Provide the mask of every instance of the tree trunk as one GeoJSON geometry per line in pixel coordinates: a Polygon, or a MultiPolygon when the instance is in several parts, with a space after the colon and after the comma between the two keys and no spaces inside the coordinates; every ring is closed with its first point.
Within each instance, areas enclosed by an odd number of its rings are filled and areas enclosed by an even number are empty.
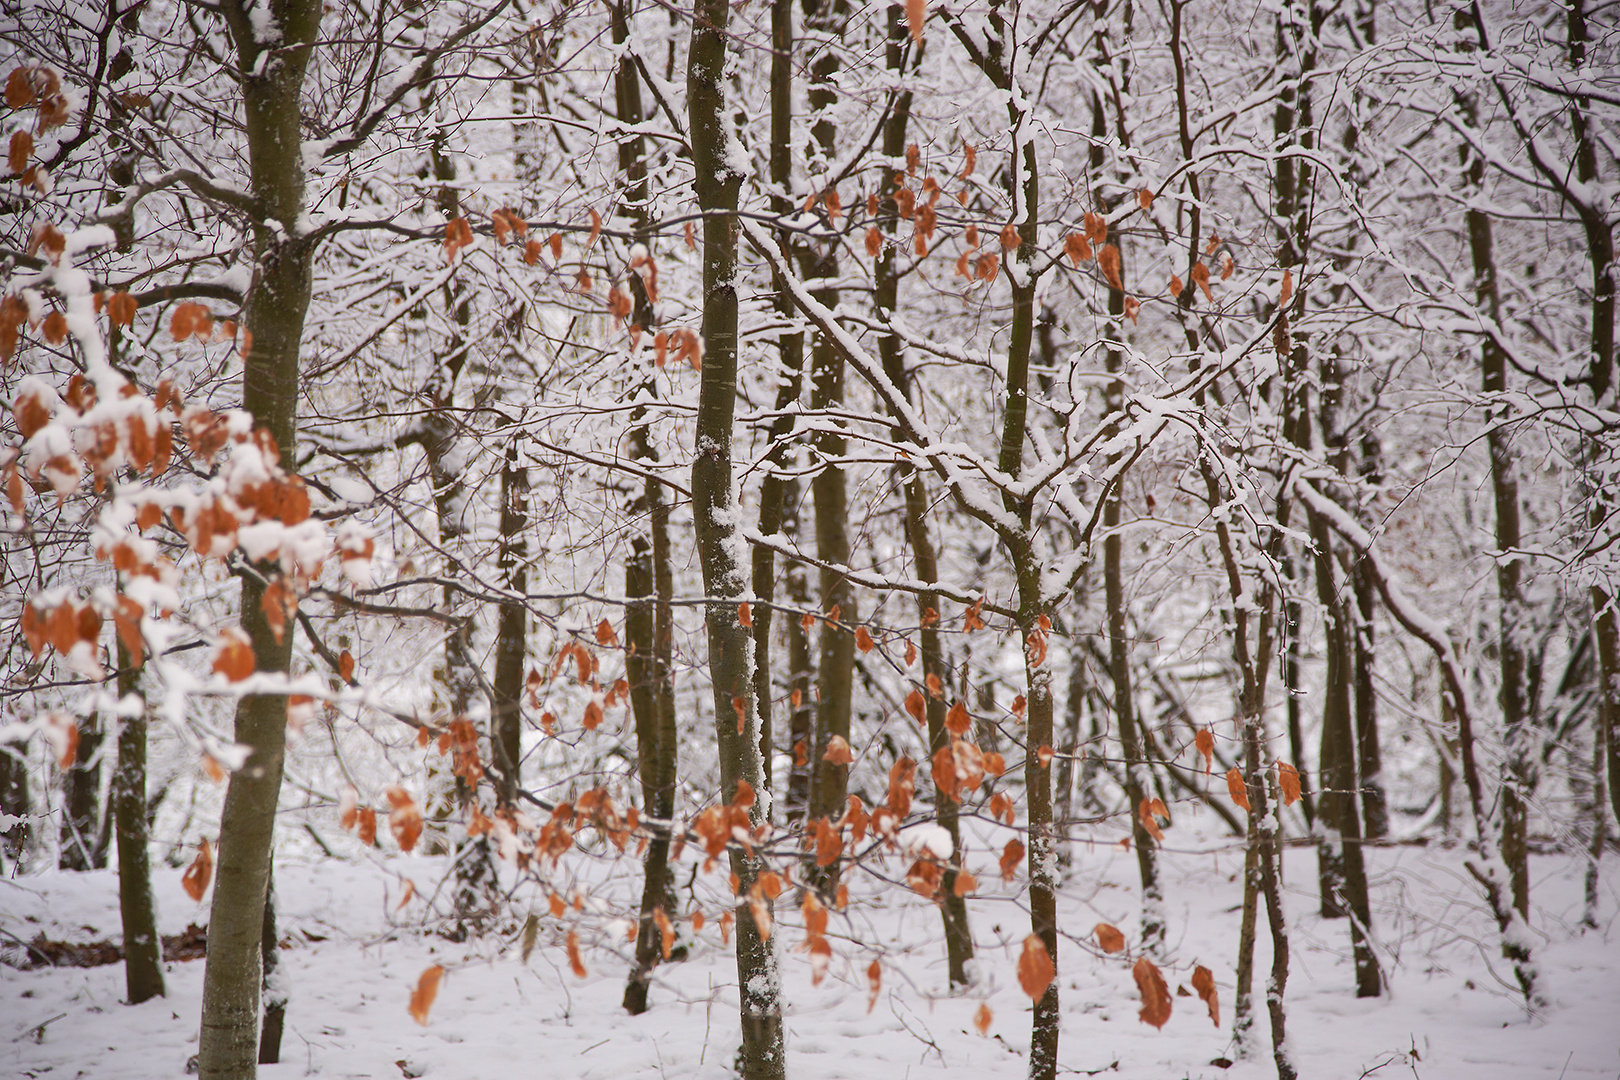
{"type": "Polygon", "coordinates": [[[79,727],[80,735],[75,759],[63,777],[63,818],[60,831],[59,869],[82,871],[105,868],[105,853],[99,842],[102,831],[101,787],[102,749],[105,735],[99,713],[93,711],[79,727]]]}
{"type": "MultiPolygon", "coordinates": [[[[1307,511],[1316,554],[1317,591],[1326,626],[1327,671],[1324,698],[1320,763],[1321,796],[1319,806],[1324,889],[1333,888],[1332,909],[1338,916],[1349,915],[1357,997],[1376,997],[1382,992],[1382,976],[1369,939],[1371,922],[1355,776],[1355,742],[1352,718],[1352,685],[1354,661],[1353,631],[1347,602],[1340,598],[1328,529],[1317,513],[1307,511]]],[[[1325,890],[1322,896],[1322,916],[1329,917],[1330,897],[1325,890]]]]}
{"type": "MultiPolygon", "coordinates": [[[[522,709],[527,653],[527,608],[521,600],[513,600],[500,604],[496,634],[494,674],[492,684],[492,751],[498,770],[497,795],[501,809],[514,808],[521,779],[523,713],[522,709]]],[[[496,567],[503,587],[517,597],[527,591],[528,474],[521,461],[518,435],[513,434],[506,448],[500,482],[500,533],[496,567]]]]}
{"type": "MultiPolygon", "coordinates": [[[[938,894],[947,954],[948,976],[952,988],[966,986],[974,952],[965,899],[954,892],[962,857],[958,803],[935,790],[934,801],[936,817],[951,838],[952,856],[944,874],[938,894]]],[[[928,497],[925,477],[910,463],[902,463],[898,469],[905,500],[905,530],[912,551],[916,579],[928,585],[938,582],[937,550],[928,525],[928,497]]],[[[888,240],[874,268],[876,306],[880,317],[887,318],[898,310],[899,283],[894,244],[900,218],[893,185],[886,185],[879,206],[879,224],[888,240]]],[[[926,688],[929,676],[937,678],[942,686],[950,684],[938,623],[942,601],[936,593],[924,592],[917,595],[922,683],[926,688]]],[[[891,161],[904,157],[912,94],[903,90],[896,94],[882,133],[883,154],[891,161]]],[[[888,333],[879,336],[878,349],[884,372],[901,397],[909,400],[911,381],[898,335],[888,333]]],[[[909,32],[898,5],[890,4],[887,14],[886,68],[897,79],[904,70],[909,32]]],[[[944,699],[925,692],[925,716],[930,756],[951,744],[945,723],[947,711],[944,699]]]]}
{"type": "MultiPolygon", "coordinates": [[[[269,0],[270,23],[281,30],[279,41],[264,44],[241,0],[223,0],[221,5],[238,54],[253,195],[264,214],[255,224],[255,271],[244,316],[253,341],[243,363],[243,406],[274,439],[284,461],[295,461],[300,345],[311,289],[312,243],[294,230],[304,211],[304,168],[299,105],[305,71],[322,10],[317,0],[269,0]]],[[[255,1076],[260,1029],[261,933],[285,745],[286,699],[280,695],[248,695],[239,700],[234,739],[250,752],[245,764],[229,777],[220,828],[218,861],[209,925],[199,1053],[200,1074],[206,1080],[244,1080],[255,1076]]],[[[278,642],[263,612],[265,578],[250,572],[242,579],[241,622],[251,641],[258,673],[288,672],[293,634],[278,642]]]]}
{"type": "Polygon", "coordinates": [[[20,862],[27,850],[31,836],[29,821],[32,815],[31,796],[29,784],[29,768],[24,755],[26,745],[0,742],[0,814],[16,818],[17,822],[0,833],[0,854],[15,863],[20,862]]]}
{"type": "MultiPolygon", "coordinates": [[[[1111,484],[1104,495],[1102,521],[1104,532],[1104,586],[1110,674],[1113,687],[1112,705],[1124,760],[1124,785],[1132,827],[1132,845],[1136,853],[1143,896],[1142,921],[1142,949],[1157,957],[1163,954],[1166,927],[1155,845],[1141,818],[1139,807],[1153,784],[1138,731],[1130,667],[1127,603],[1124,592],[1123,541],[1119,531],[1123,520],[1123,495],[1118,482],[1111,484]]],[[[1107,396],[1109,413],[1123,415],[1123,389],[1118,379],[1110,381],[1107,396]]],[[[1116,328],[1122,323],[1124,293],[1111,287],[1109,304],[1116,328]]],[[[1123,371],[1123,353],[1111,348],[1106,355],[1107,372],[1117,376],[1123,371]]],[[[1120,467],[1125,457],[1124,453],[1110,454],[1107,465],[1110,472],[1120,467]]]]}
{"type": "MultiPolygon", "coordinates": [[[[781,474],[791,461],[794,420],[791,408],[800,398],[803,379],[803,332],[785,330],[778,336],[779,384],[767,458],[771,467],[761,483],[759,525],[762,535],[796,534],[799,494],[797,481],[781,474]]],[[[793,111],[793,13],[791,0],[772,0],[772,26],[770,171],[772,213],[785,221],[793,212],[791,139],[793,111]]],[[[758,544],[752,550],[752,590],[759,604],[753,613],[756,672],[756,696],[760,718],[761,752],[765,760],[767,787],[771,783],[773,690],[771,652],[776,570],[773,550],[758,544]]],[[[792,303],[777,273],[775,306],[780,318],[791,323],[797,319],[792,303]]],[[[794,245],[790,229],[780,228],[777,238],[785,260],[792,261],[794,245]]],[[[803,810],[805,802],[793,800],[791,772],[785,808],[788,817],[803,810]]],[[[790,718],[788,745],[795,746],[798,740],[790,718]]],[[[806,705],[801,691],[799,707],[789,704],[791,718],[806,705]]],[[[788,620],[790,634],[795,620],[788,620]]]]}
{"type": "MultiPolygon", "coordinates": [[[[1485,435],[1490,464],[1495,515],[1496,574],[1498,593],[1498,636],[1499,700],[1505,740],[1501,797],[1501,850],[1510,872],[1513,903],[1522,918],[1528,918],[1529,900],[1527,802],[1537,782],[1526,682],[1526,636],[1530,629],[1522,591],[1523,560],[1518,485],[1509,431],[1501,422],[1510,410],[1499,399],[1506,393],[1506,354],[1493,333],[1501,323],[1492,220],[1485,209],[1470,209],[1464,212],[1473,272],[1473,292],[1482,326],[1480,346],[1482,389],[1485,395],[1485,435]]],[[[1483,200],[1484,159],[1466,145],[1459,152],[1470,205],[1483,200]]],[[[1477,104],[1472,95],[1460,94],[1456,100],[1466,123],[1478,127],[1477,104]]],[[[1454,18],[1459,30],[1478,29],[1470,12],[1459,9],[1454,18]]]]}
{"type": "MultiPolygon", "coordinates": [[[[836,567],[848,566],[851,556],[845,471],[840,462],[847,450],[847,437],[834,430],[819,430],[811,437],[811,451],[819,468],[810,481],[814,509],[817,555],[823,566],[819,573],[820,605],[825,616],[820,629],[816,680],[815,735],[811,751],[810,819],[839,816],[846,805],[849,765],[826,759],[827,748],[834,737],[849,741],[853,696],[855,646],[852,627],[858,619],[856,595],[850,581],[836,567]]],[[[817,31],[823,47],[811,60],[808,102],[813,118],[812,135],[827,168],[831,168],[838,152],[837,127],[830,114],[839,97],[834,87],[840,70],[839,48],[849,12],[843,0],[815,0],[807,6],[806,24],[817,31]]],[[[813,413],[839,411],[844,401],[844,356],[825,335],[816,335],[810,357],[810,408],[813,413]]],[[[827,245],[820,253],[804,250],[805,280],[813,286],[816,279],[837,279],[839,268],[836,245],[827,245]]],[[[810,867],[806,873],[828,900],[840,880],[838,862],[823,868],[810,867]]],[[[812,291],[813,299],[830,309],[837,308],[838,289],[820,286],[812,291]]],[[[828,415],[821,426],[843,425],[841,420],[828,415]]]]}
{"type": "MultiPolygon", "coordinates": [[[[161,952],[151,885],[146,807],[147,757],[147,717],[143,710],[141,715],[121,718],[118,736],[118,759],[110,789],[116,826],[120,911],[122,926],[127,1002],[134,1005],[165,993],[161,952]]],[[[121,642],[118,646],[118,690],[120,699],[141,695],[139,668],[135,668],[121,642]]]]}
{"type": "Polygon", "coordinates": [[[274,862],[273,857],[267,888],[261,934],[261,963],[263,974],[264,1009],[258,1055],[258,1064],[279,1064],[288,996],[285,978],[279,972],[279,943],[276,914],[276,893],[274,879],[274,862]]]}
{"type": "MultiPolygon", "coordinates": [[[[731,166],[736,136],[728,125],[724,97],[729,0],[696,0],[689,53],[687,91],[697,199],[703,214],[704,296],[702,330],[704,349],[692,475],[692,502],[698,552],[708,604],[706,618],[723,800],[734,801],[744,783],[758,793],[763,785],[763,763],[759,750],[752,636],[739,619],[737,605],[747,586],[736,556],[740,530],[733,495],[732,447],[737,376],[738,297],[736,291],[738,232],[736,213],[741,176],[731,166]]],[[[763,937],[746,900],[764,865],[733,844],[729,860],[739,883],[736,911],[736,948],[741,1030],[738,1068],[745,1080],[780,1080],[787,1073],[776,939],[763,937]]],[[[765,798],[755,797],[749,812],[756,825],[765,818],[765,798]]]]}

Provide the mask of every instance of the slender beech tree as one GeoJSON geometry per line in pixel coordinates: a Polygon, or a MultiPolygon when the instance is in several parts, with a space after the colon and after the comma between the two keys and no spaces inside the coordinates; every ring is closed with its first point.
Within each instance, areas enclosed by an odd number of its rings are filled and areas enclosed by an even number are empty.
{"type": "MultiPolygon", "coordinates": [[[[950,984],[961,987],[969,982],[968,967],[974,952],[965,899],[954,890],[962,855],[958,804],[935,787],[935,811],[940,825],[950,834],[953,852],[942,878],[939,892],[950,984]]],[[[939,581],[937,549],[929,525],[929,493],[924,473],[908,462],[898,466],[904,494],[906,538],[911,547],[917,581],[929,584],[939,581]]],[[[874,266],[875,299],[880,319],[890,319],[898,310],[900,276],[896,255],[899,210],[894,183],[884,183],[885,197],[879,202],[879,224],[886,240],[874,266]]],[[[944,685],[949,679],[939,628],[941,601],[939,594],[925,589],[917,594],[920,647],[924,686],[931,676],[944,685]]],[[[912,100],[912,91],[903,89],[894,93],[881,135],[885,160],[894,162],[904,157],[912,100]]],[[[907,45],[909,35],[900,4],[891,4],[887,11],[886,68],[897,77],[916,67],[917,55],[907,45]]],[[[911,380],[899,335],[891,331],[878,337],[878,350],[885,374],[900,396],[911,399],[911,380]]],[[[950,748],[944,697],[924,693],[926,725],[930,756],[950,748]]]]}
{"type": "Polygon", "coordinates": [[[165,993],[161,949],[152,894],[147,816],[147,724],[138,668],[122,642],[117,646],[119,699],[140,702],[143,710],[137,715],[120,716],[117,744],[118,756],[110,790],[117,842],[117,860],[127,1002],[134,1005],[165,993]]]}
{"type": "MultiPolygon", "coordinates": [[[[691,486],[696,538],[707,604],[705,613],[723,800],[745,802],[754,825],[767,824],[763,762],[759,747],[752,636],[738,614],[748,586],[740,562],[740,529],[732,463],[738,351],[738,192],[743,178],[735,169],[737,137],[731,127],[725,102],[727,48],[730,8],[728,0],[700,0],[695,4],[686,83],[697,202],[702,213],[703,303],[701,330],[704,351],[691,486]]],[[[775,1080],[786,1075],[785,1044],[776,940],[763,935],[748,901],[764,866],[758,855],[733,844],[729,860],[738,881],[736,947],[741,1034],[738,1068],[745,1080],[775,1080]]]]}
{"type": "MultiPolygon", "coordinates": [[[[819,417],[810,444],[817,468],[810,481],[819,572],[820,601],[824,617],[820,629],[816,676],[815,735],[811,749],[810,819],[835,818],[844,810],[850,765],[827,752],[833,738],[849,742],[854,690],[855,642],[852,627],[858,620],[856,593],[845,572],[851,554],[844,459],[848,444],[838,412],[844,401],[845,367],[843,355],[825,334],[817,334],[811,346],[809,409],[819,417]]],[[[806,0],[806,31],[814,33],[808,88],[812,140],[823,171],[812,180],[830,185],[819,194],[823,203],[837,198],[837,175],[831,172],[839,153],[838,128],[831,112],[838,103],[837,81],[849,12],[846,0],[806,0]]],[[[801,245],[805,281],[811,285],[817,302],[836,309],[840,293],[832,283],[840,272],[837,244],[801,245]]],[[[829,898],[837,888],[840,863],[809,870],[818,888],[829,898]]]]}
{"type": "MultiPolygon", "coordinates": [[[[223,0],[220,6],[236,53],[249,163],[255,267],[244,316],[252,339],[243,361],[243,406],[272,437],[284,460],[292,463],[296,446],[300,345],[310,298],[314,240],[304,232],[305,170],[299,99],[323,9],[316,0],[269,0],[267,22],[240,0],[223,0]]],[[[261,941],[275,819],[284,758],[287,703],[282,695],[250,694],[239,700],[234,739],[250,752],[244,765],[229,777],[221,821],[217,873],[211,908],[203,992],[199,1063],[203,1080],[243,1080],[255,1076],[260,1029],[261,941]]],[[[263,600],[268,583],[263,569],[249,566],[242,574],[241,622],[252,644],[257,672],[284,673],[289,670],[294,635],[272,631],[263,600]]]]}
{"type": "MultiPolygon", "coordinates": [[[[793,406],[802,394],[804,337],[787,292],[777,281],[775,307],[784,324],[777,337],[778,389],[766,457],[771,467],[761,482],[759,528],[762,535],[797,532],[799,481],[785,473],[793,457],[793,406]]],[[[772,0],[771,15],[770,210],[783,223],[794,211],[792,138],[794,110],[794,5],[792,0],[772,0]]],[[[808,760],[810,747],[808,687],[799,685],[808,672],[808,644],[806,632],[797,619],[789,618],[782,623],[789,640],[789,716],[785,743],[792,748],[793,760],[783,797],[784,820],[801,819],[807,808],[810,767],[808,760]]],[[[764,545],[755,545],[752,552],[752,587],[759,607],[753,612],[756,673],[756,699],[760,718],[761,750],[768,768],[772,759],[774,691],[771,636],[775,615],[776,565],[774,550],[764,545]]],[[[793,231],[784,225],[777,233],[783,253],[792,259],[796,246],[793,231]]]]}

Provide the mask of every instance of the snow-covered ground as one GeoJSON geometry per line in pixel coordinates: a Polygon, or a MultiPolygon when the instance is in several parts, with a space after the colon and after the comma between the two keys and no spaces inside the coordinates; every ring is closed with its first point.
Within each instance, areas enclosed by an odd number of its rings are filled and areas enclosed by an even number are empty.
{"type": "MultiPolygon", "coordinates": [[[[456,944],[422,928],[445,862],[425,857],[279,864],[283,971],[292,995],[281,1064],[260,1069],[266,1078],[726,1077],[737,1040],[734,960],[719,940],[717,884],[698,874],[696,898],[710,913],[687,961],[659,968],[650,1012],[633,1018],[620,1008],[629,952],[619,923],[601,913],[628,912],[637,883],[628,864],[581,863],[593,875],[582,929],[588,977],[570,974],[561,941],[573,914],[553,919],[540,892],[517,891],[510,927],[456,944]],[[449,969],[426,1027],[413,1022],[406,1005],[420,972],[434,963],[449,969]],[[544,912],[540,940],[526,964],[519,958],[520,916],[531,908],[544,912]],[[422,892],[397,911],[406,877],[422,892]]],[[[1314,854],[1296,847],[1285,857],[1295,958],[1287,998],[1292,1050],[1304,1078],[1419,1077],[1424,1080],[1538,1077],[1615,1079],[1620,1073],[1620,905],[1612,876],[1606,883],[1599,929],[1579,929],[1582,866],[1574,858],[1540,857],[1534,863],[1537,953],[1550,1005],[1530,1017],[1507,985],[1491,927],[1454,849],[1398,847],[1371,850],[1378,936],[1392,992],[1378,1001],[1355,1000],[1344,922],[1322,922],[1313,911],[1314,854]]],[[[1017,887],[988,882],[969,907],[980,960],[980,982],[964,996],[948,997],[937,913],[913,894],[879,894],[857,880],[851,911],[831,923],[837,957],[826,981],[813,988],[795,908],[779,903],[791,1077],[897,1080],[910,1076],[1019,1077],[1026,1073],[1030,1004],[1018,988],[1014,967],[1028,924],[1017,887]],[[866,967],[880,953],[885,967],[881,994],[869,1013],[866,967]],[[977,1033],[972,1019],[982,1001],[994,1012],[988,1036],[977,1033]]],[[[1176,997],[1174,1016],[1161,1032],[1141,1023],[1128,959],[1100,954],[1089,934],[1098,921],[1114,922],[1134,943],[1138,908],[1134,859],[1116,847],[1078,845],[1061,901],[1062,1073],[1137,1078],[1261,1078],[1275,1075],[1267,1053],[1227,1067],[1238,916],[1240,852],[1214,840],[1200,849],[1165,852],[1171,943],[1165,974],[1172,987],[1186,983],[1196,963],[1214,969],[1222,1000],[1219,1030],[1196,997],[1176,997]]],[[[196,1049],[203,962],[168,963],[168,998],[124,1006],[122,967],[0,970],[0,1077],[146,1078],[182,1075],[196,1049]]],[[[119,936],[115,875],[56,873],[0,881],[0,928],[13,938],[85,940],[119,936]]],[[[161,932],[171,934],[208,916],[180,890],[180,869],[156,869],[161,932]]],[[[1261,946],[1257,992],[1270,960],[1261,946]]],[[[1258,1042],[1270,1045],[1262,1008],[1258,1042]]]]}

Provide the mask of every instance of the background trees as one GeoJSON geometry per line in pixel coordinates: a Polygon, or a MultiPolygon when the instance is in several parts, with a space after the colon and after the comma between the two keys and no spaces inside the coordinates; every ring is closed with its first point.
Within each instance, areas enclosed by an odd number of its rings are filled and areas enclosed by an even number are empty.
{"type": "MultiPolygon", "coordinates": [[[[454,853],[453,932],[498,931],[538,897],[576,958],[605,920],[556,912],[574,855],[649,841],[628,1008],[657,1007],[653,968],[700,922],[663,867],[727,858],[710,905],[737,940],[747,1075],[785,1069],[775,920],[801,917],[811,963],[829,963],[828,913],[886,882],[941,903],[951,985],[973,994],[974,900],[1000,874],[1031,916],[1017,973],[1036,1002],[1033,1072],[1057,1069],[1060,947],[1056,910],[1065,840],[1130,837],[1141,874],[1139,952],[1173,972],[1173,914],[1161,904],[1167,822],[1242,832],[1250,855],[1235,989],[1245,1031],[1259,905],[1266,904],[1276,985],[1288,970],[1279,838],[1311,836],[1321,860],[1319,909],[1346,918],[1356,993],[1387,986],[1364,855],[1369,841],[1447,835],[1448,775],[1465,777],[1478,886],[1528,998],[1535,984],[1528,854],[1537,845],[1589,851],[1594,910],[1614,791],[1613,331],[1613,50],[1579,4],[1521,19],[1380,3],[1238,10],[1185,4],[602,7],[151,3],[37,9],[9,33],[5,302],[8,682],[0,788],[10,861],[85,865],[106,833],[101,774],[111,769],[131,942],[153,937],[138,915],[145,818],[162,853],[219,841],[202,1066],[208,1075],[251,1073],[257,1043],[261,918],[272,844],[364,854],[382,841],[454,853]]],[[[1282,992],[1269,999],[1279,1073],[1287,1074],[1282,992]]]]}

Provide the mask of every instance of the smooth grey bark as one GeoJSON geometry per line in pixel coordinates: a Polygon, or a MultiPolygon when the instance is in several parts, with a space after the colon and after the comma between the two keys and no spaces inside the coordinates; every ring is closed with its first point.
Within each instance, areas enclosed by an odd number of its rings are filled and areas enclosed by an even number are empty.
{"type": "MultiPolygon", "coordinates": [[[[698,553],[707,598],[706,622],[723,800],[730,802],[741,796],[743,783],[757,793],[762,789],[764,766],[759,750],[752,636],[736,610],[747,585],[736,556],[740,531],[733,489],[732,446],[737,385],[738,307],[736,284],[739,227],[736,217],[741,176],[730,165],[736,134],[729,128],[724,95],[730,0],[697,0],[694,6],[687,78],[687,97],[697,199],[703,215],[703,309],[701,330],[705,353],[700,388],[692,473],[692,501],[698,553]]],[[[780,1080],[787,1074],[780,977],[774,945],[761,934],[746,900],[763,869],[762,859],[733,844],[729,860],[740,885],[736,911],[736,948],[741,1034],[738,1064],[743,1080],[780,1080]]],[[[754,798],[749,817],[757,825],[765,819],[764,799],[754,798]]]]}
{"type": "MultiPolygon", "coordinates": [[[[157,929],[151,882],[146,796],[147,770],[147,715],[121,718],[118,732],[117,757],[110,793],[116,826],[120,912],[122,929],[127,1003],[136,1004],[165,993],[160,940],[157,929]]],[[[120,699],[141,696],[139,671],[120,642],[118,646],[118,690],[120,699]]]]}
{"type": "MultiPolygon", "coordinates": [[[[243,103],[252,197],[261,214],[254,223],[255,270],[244,317],[253,341],[243,361],[243,407],[271,434],[285,462],[295,460],[300,344],[310,297],[313,243],[295,230],[304,212],[305,179],[299,103],[304,77],[322,11],[318,0],[268,0],[269,15],[282,34],[274,46],[261,43],[243,0],[222,0],[220,6],[235,46],[243,103]]],[[[230,775],[222,818],[204,978],[199,1063],[202,1080],[250,1080],[255,1076],[260,1032],[261,935],[285,745],[286,698],[279,695],[248,695],[239,700],[234,739],[250,751],[244,766],[230,775]]],[[[293,634],[277,640],[261,607],[267,579],[250,571],[242,577],[241,624],[251,640],[257,672],[288,672],[293,634]]]]}

